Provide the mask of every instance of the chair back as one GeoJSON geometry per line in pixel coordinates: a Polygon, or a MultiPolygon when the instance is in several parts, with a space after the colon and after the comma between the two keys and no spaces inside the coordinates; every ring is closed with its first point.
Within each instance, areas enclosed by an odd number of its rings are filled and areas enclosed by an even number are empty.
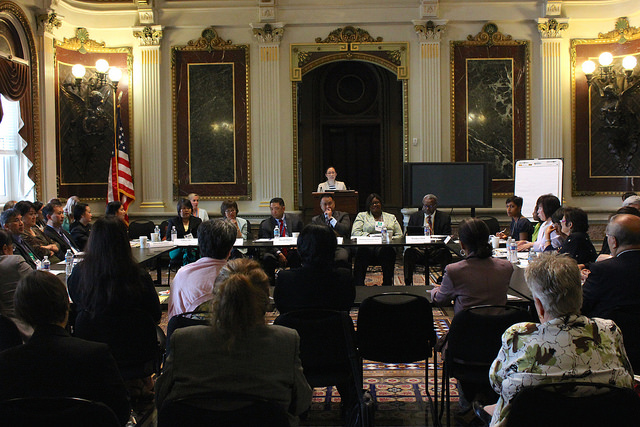
{"type": "Polygon", "coordinates": [[[610,317],[617,325],[621,330],[623,337],[625,350],[635,373],[640,373],[640,304],[629,305],[619,306],[614,309],[610,317]]]}
{"type": "Polygon", "coordinates": [[[83,427],[87,426],[102,427],[116,427],[120,426],[119,420],[113,411],[103,403],[91,401],[79,398],[67,397],[30,397],[26,398],[17,398],[0,402],[0,418],[3,424],[14,427],[53,426],[83,427]]]}
{"type": "Polygon", "coordinates": [[[284,408],[276,403],[257,397],[239,393],[221,392],[211,392],[209,393],[197,394],[182,398],[164,402],[158,413],[158,427],[192,426],[197,425],[209,425],[219,427],[289,427],[288,417],[284,408]]]}
{"type": "Polygon", "coordinates": [[[0,351],[3,351],[9,348],[17,346],[22,344],[22,338],[20,333],[17,327],[13,321],[9,318],[1,314],[0,315],[0,351]]]}
{"type": "Polygon", "coordinates": [[[579,426],[583,427],[620,426],[636,426],[640,417],[640,398],[633,389],[606,384],[575,382],[559,382],[523,388],[511,401],[511,408],[506,423],[507,427],[524,427],[543,426],[550,427],[579,426]]]}
{"type": "Polygon", "coordinates": [[[176,329],[192,326],[201,325],[208,325],[210,322],[210,313],[201,311],[191,311],[172,316],[167,325],[166,340],[166,353],[168,357],[170,346],[170,340],[171,336],[176,329]]]}
{"type": "Polygon", "coordinates": [[[166,220],[162,221],[159,227],[160,229],[161,239],[165,237],[166,235],[168,239],[170,237],[168,236],[167,235],[168,221],[169,220],[166,220]]]}
{"type": "Polygon", "coordinates": [[[477,218],[481,220],[487,225],[490,235],[494,235],[500,231],[500,226],[499,222],[495,217],[489,216],[481,216],[477,218]]]}
{"type": "Polygon", "coordinates": [[[436,340],[431,303],[426,298],[406,293],[386,293],[369,297],[362,301],[359,310],[357,324],[357,336],[360,355],[366,359],[387,363],[408,363],[427,359],[431,356],[436,340]]]}
{"type": "Polygon", "coordinates": [[[275,319],[274,324],[284,326],[296,330],[300,337],[300,356],[305,376],[312,387],[335,385],[340,383],[351,382],[360,376],[360,371],[353,372],[349,356],[357,354],[354,338],[355,334],[352,320],[347,312],[321,309],[309,309],[305,310],[298,310],[282,314],[275,319]]]}
{"type": "Polygon", "coordinates": [[[148,220],[135,220],[129,223],[129,238],[133,240],[134,239],[139,239],[140,236],[145,236],[150,237],[150,234],[154,232],[155,225],[152,221],[148,220]]]}
{"type": "Polygon", "coordinates": [[[532,321],[531,315],[527,311],[517,307],[509,306],[484,305],[468,308],[455,315],[451,323],[447,337],[448,345],[446,353],[447,361],[463,365],[489,367],[495,358],[501,346],[501,337],[505,330],[512,325],[521,322],[532,321]]]}
{"type": "Polygon", "coordinates": [[[150,375],[156,371],[164,351],[164,346],[160,349],[158,341],[156,324],[149,314],[141,310],[124,310],[112,313],[96,314],[85,311],[81,311],[76,318],[74,336],[92,341],[108,344],[121,372],[122,376],[125,380],[145,377],[150,375]]]}

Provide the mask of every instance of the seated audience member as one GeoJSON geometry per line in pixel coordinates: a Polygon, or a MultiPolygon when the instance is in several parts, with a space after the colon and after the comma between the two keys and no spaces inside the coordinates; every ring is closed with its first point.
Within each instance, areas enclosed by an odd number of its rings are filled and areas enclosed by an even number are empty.
{"type": "Polygon", "coordinates": [[[506,200],[506,206],[507,214],[511,219],[509,234],[501,232],[495,234],[500,238],[504,239],[511,237],[518,241],[531,241],[531,236],[533,231],[533,227],[527,218],[522,215],[523,198],[513,195],[506,200]]]}
{"type": "Polygon", "coordinates": [[[13,208],[2,212],[0,216],[0,223],[4,230],[10,233],[13,241],[13,254],[22,256],[32,269],[36,269],[39,262],[40,261],[32,247],[21,237],[24,231],[24,224],[21,216],[19,212],[13,208]]]}
{"type": "Polygon", "coordinates": [[[193,212],[192,211],[193,216],[200,218],[203,222],[209,220],[208,212],[204,209],[199,209],[199,195],[195,193],[190,193],[187,197],[192,204],[193,212]]]}
{"type": "Polygon", "coordinates": [[[52,264],[56,263],[60,261],[55,254],[59,251],[59,247],[36,226],[37,216],[35,208],[33,203],[28,201],[21,201],[16,204],[15,209],[19,211],[22,216],[22,220],[24,224],[24,230],[21,236],[33,249],[36,256],[41,259],[47,255],[52,264]]]}
{"type": "Polygon", "coordinates": [[[14,208],[14,207],[17,202],[18,201],[12,200],[10,200],[5,203],[3,207],[3,212],[10,209],[14,208]]]}
{"type": "Polygon", "coordinates": [[[561,226],[564,215],[564,208],[560,206],[551,216],[551,225],[544,230],[545,233],[542,246],[543,250],[548,252],[557,251],[565,242],[568,236],[568,235],[564,233],[561,226]]]}
{"type": "Polygon", "coordinates": [[[630,206],[640,210],[640,196],[634,195],[632,195],[625,199],[622,204],[622,207],[625,207],[630,206]]]}
{"type": "MultiPolygon", "coordinates": [[[[190,200],[182,198],[177,203],[177,216],[168,220],[167,230],[164,239],[171,239],[174,227],[179,239],[189,237],[198,238],[198,228],[203,220],[192,215],[193,210],[190,200]]],[[[196,252],[187,248],[179,248],[172,250],[169,254],[173,264],[181,261],[181,265],[187,265],[197,259],[196,252]]]]}
{"type": "Polygon", "coordinates": [[[606,229],[606,234],[611,252],[612,258],[591,264],[589,268],[590,272],[583,286],[583,301],[582,312],[585,316],[608,318],[618,306],[640,304],[640,218],[634,215],[624,214],[618,214],[611,218],[606,229]]]}
{"type": "Polygon", "coordinates": [[[492,246],[488,243],[489,235],[489,230],[487,226],[482,220],[475,218],[469,218],[462,221],[459,225],[459,237],[461,246],[466,258],[461,261],[447,265],[445,269],[442,284],[431,290],[432,299],[435,303],[444,304],[454,301],[454,312],[458,313],[464,309],[479,305],[505,305],[507,301],[507,293],[513,269],[509,261],[492,257],[492,246]]]}
{"type": "Polygon", "coordinates": [[[198,247],[201,255],[200,259],[181,268],[177,273],[171,284],[168,306],[168,318],[186,312],[197,311],[209,311],[209,303],[213,297],[214,283],[222,267],[226,264],[235,241],[236,229],[230,222],[222,220],[210,220],[200,224],[198,236],[198,247]]]}
{"type": "MultiPolygon", "coordinates": [[[[352,238],[359,236],[366,236],[374,234],[380,234],[383,226],[394,236],[402,235],[402,230],[394,214],[383,212],[383,206],[381,197],[375,193],[371,193],[366,200],[366,206],[368,206],[368,211],[358,213],[354,222],[351,234],[352,238]]],[[[360,246],[357,250],[354,265],[354,274],[356,285],[364,285],[366,275],[366,271],[369,265],[378,264],[382,265],[383,275],[383,286],[392,286],[396,255],[396,250],[390,246],[382,246],[372,247],[360,246]]]]}
{"type": "Polygon", "coordinates": [[[47,226],[43,233],[58,245],[59,249],[55,256],[60,260],[64,260],[67,250],[71,249],[75,253],[80,251],[77,244],[69,232],[62,228],[63,214],[63,208],[61,204],[49,203],[43,209],[43,213],[47,221],[47,226]]]}
{"type": "Polygon", "coordinates": [[[317,192],[336,191],[343,191],[348,190],[344,182],[336,181],[337,173],[334,167],[328,167],[325,175],[328,181],[323,182],[318,185],[317,192]]]}
{"type": "Polygon", "coordinates": [[[525,279],[532,294],[541,323],[518,323],[506,330],[502,337],[502,347],[491,367],[489,375],[493,388],[500,396],[497,404],[485,407],[488,412],[493,414],[491,426],[504,426],[509,413],[511,400],[518,391],[525,387],[551,382],[570,381],[614,384],[621,387],[633,387],[632,370],[623,345],[622,334],[613,321],[596,318],[589,318],[580,314],[582,296],[579,271],[575,259],[551,254],[545,254],[529,264],[525,271],[525,279]]]}
{"type": "Polygon", "coordinates": [[[70,226],[74,221],[74,209],[75,205],[81,201],[77,196],[72,196],[68,198],[63,210],[64,218],[62,226],[65,231],[70,232],[70,226]]]}
{"type": "MultiPolygon", "coordinates": [[[[119,319],[130,319],[135,315],[137,319],[150,319],[149,322],[132,325],[127,339],[146,343],[156,339],[155,329],[152,331],[153,337],[149,337],[146,326],[151,322],[158,324],[162,314],[157,292],[149,273],[140,267],[133,258],[124,221],[114,218],[102,218],[94,222],[85,253],[84,260],[76,266],[67,281],[69,295],[75,304],[78,315],[76,319],[76,334],[83,338],[108,343],[123,373],[132,360],[137,361],[147,357],[148,346],[132,349],[128,342],[123,342],[121,331],[115,329],[119,319]],[[111,320],[106,323],[103,319],[111,320]],[[80,325],[86,325],[84,329],[80,325]]],[[[133,399],[149,397],[153,388],[151,376],[143,379],[127,379],[127,387],[133,399]]]]}
{"type": "MultiPolygon", "coordinates": [[[[320,207],[323,214],[312,217],[312,224],[325,225],[333,230],[336,236],[346,239],[350,239],[351,229],[351,221],[348,213],[335,210],[335,201],[332,194],[328,193],[321,198],[320,203],[320,207]]],[[[336,247],[334,259],[337,266],[351,269],[351,265],[349,257],[349,251],[343,247],[336,247]]]]}
{"type": "Polygon", "coordinates": [[[105,217],[116,217],[121,220],[124,221],[126,217],[126,213],[123,204],[119,201],[108,202],[105,213],[105,217]]]}
{"type": "Polygon", "coordinates": [[[125,385],[107,345],[71,337],[65,328],[69,315],[69,304],[67,291],[63,283],[56,276],[40,271],[32,271],[20,281],[15,292],[15,309],[18,316],[34,328],[34,333],[27,343],[0,353],[0,400],[27,397],[71,397],[82,398],[103,403],[113,410],[122,425],[126,424],[129,419],[130,411],[125,385]]]}
{"type": "MultiPolygon", "coordinates": [[[[568,237],[563,244],[558,248],[558,253],[563,254],[568,254],[583,268],[590,263],[595,261],[597,257],[597,253],[587,233],[589,227],[587,214],[583,209],[572,207],[562,208],[561,232],[568,237]]],[[[547,247],[551,247],[551,243],[547,243],[547,247]]]]}
{"type": "MultiPolygon", "coordinates": [[[[249,222],[245,219],[237,216],[239,212],[238,206],[236,202],[231,200],[227,200],[222,202],[220,210],[223,218],[231,223],[236,229],[236,237],[245,240],[249,240],[250,226],[249,222]]],[[[242,257],[247,253],[247,249],[239,248],[234,248],[231,253],[230,259],[233,259],[242,257]]]]}
{"type": "Polygon", "coordinates": [[[264,316],[269,302],[269,279],[257,262],[247,259],[230,260],[221,271],[215,282],[211,324],[178,329],[171,335],[169,355],[156,385],[156,406],[161,410],[163,403],[199,392],[221,391],[231,393],[245,393],[273,401],[281,405],[289,414],[291,425],[297,425],[297,416],[310,407],[312,391],[304,376],[299,355],[299,336],[295,330],[275,325],[266,325],[264,316]]]}
{"type": "MultiPolygon", "coordinates": [[[[449,215],[442,211],[437,210],[438,200],[436,196],[432,194],[428,194],[424,196],[422,209],[412,214],[409,219],[407,233],[410,234],[410,228],[424,228],[428,223],[433,235],[451,235],[451,220],[449,215]]],[[[451,262],[451,254],[448,249],[441,247],[429,247],[425,248],[411,247],[405,250],[404,255],[404,275],[405,285],[409,286],[413,284],[413,276],[416,264],[420,263],[428,270],[430,264],[440,264],[443,268],[451,262]]]]}
{"type": "Polygon", "coordinates": [[[623,202],[629,197],[631,196],[635,196],[638,195],[634,192],[624,192],[621,197],[623,202]]]}
{"type": "MultiPolygon", "coordinates": [[[[291,237],[293,232],[300,232],[303,227],[303,222],[297,215],[285,213],[285,201],[281,198],[277,197],[270,200],[270,208],[271,216],[261,222],[259,233],[259,238],[273,238],[275,226],[279,226],[279,233],[281,237],[291,237]]],[[[275,283],[275,269],[289,267],[294,268],[300,266],[300,257],[296,248],[276,247],[270,250],[266,250],[262,260],[264,268],[272,283],[275,283]]]]}
{"type": "Polygon", "coordinates": [[[27,335],[30,329],[17,319],[14,308],[14,294],[18,281],[27,274],[33,270],[23,257],[13,254],[13,241],[11,235],[8,231],[0,229],[0,313],[6,317],[11,319],[16,324],[23,335],[27,335]]]}
{"type": "MultiPolygon", "coordinates": [[[[608,240],[605,233],[602,245],[601,250],[598,255],[597,261],[600,261],[611,258],[611,254],[610,249],[608,244],[608,240]]],[[[610,215],[609,220],[610,220],[613,215],[621,214],[627,214],[634,215],[640,217],[640,211],[634,207],[630,206],[625,207],[621,207],[612,215],[610,215]]]]}
{"type": "Polygon", "coordinates": [[[309,308],[322,308],[343,311],[348,311],[353,304],[355,297],[355,288],[353,278],[349,270],[344,268],[336,268],[334,264],[334,256],[337,245],[336,237],[332,230],[324,225],[310,224],[305,227],[298,238],[298,248],[302,261],[302,267],[294,269],[280,271],[276,279],[276,286],[274,292],[274,301],[280,313],[309,308]]]}
{"type": "MultiPolygon", "coordinates": [[[[543,221],[539,228],[536,240],[531,242],[525,241],[517,241],[517,247],[518,251],[528,251],[532,248],[537,252],[543,252],[546,238],[545,232],[548,227],[552,225],[551,215],[560,207],[560,201],[556,196],[549,194],[541,196],[538,200],[537,208],[537,215],[541,221],[543,221]]],[[[560,243],[557,238],[557,233],[551,232],[550,239],[554,248],[559,247],[560,243]]]]}
{"type": "Polygon", "coordinates": [[[46,226],[46,222],[42,213],[42,208],[43,210],[44,204],[40,201],[35,201],[34,203],[33,201],[33,206],[36,212],[36,226],[41,230],[39,231],[43,231],[46,226]]]}
{"type": "Polygon", "coordinates": [[[73,211],[74,221],[70,227],[70,233],[78,245],[79,249],[83,251],[90,236],[92,215],[90,206],[83,203],[77,203],[74,207],[73,211]]]}

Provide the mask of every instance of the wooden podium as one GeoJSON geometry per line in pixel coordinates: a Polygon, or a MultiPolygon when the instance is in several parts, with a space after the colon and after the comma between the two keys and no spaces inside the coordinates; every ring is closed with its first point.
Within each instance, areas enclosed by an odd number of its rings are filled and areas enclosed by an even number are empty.
{"type": "Polygon", "coordinates": [[[336,211],[346,212],[354,217],[359,212],[358,208],[359,198],[357,191],[329,191],[327,192],[312,192],[313,202],[313,215],[319,215],[323,213],[320,208],[320,201],[323,195],[330,194],[332,195],[335,201],[336,211]]]}

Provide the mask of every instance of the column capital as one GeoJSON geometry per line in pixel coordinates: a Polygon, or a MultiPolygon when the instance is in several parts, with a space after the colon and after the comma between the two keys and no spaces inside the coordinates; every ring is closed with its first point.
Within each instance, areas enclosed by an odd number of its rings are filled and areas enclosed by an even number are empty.
{"type": "Polygon", "coordinates": [[[267,23],[268,24],[250,24],[252,29],[253,35],[261,44],[279,44],[281,41],[284,34],[284,23],[275,23],[271,24],[267,23]]]}
{"type": "Polygon", "coordinates": [[[444,33],[446,26],[447,20],[431,20],[427,21],[419,20],[414,20],[413,22],[416,33],[418,37],[421,42],[439,42],[441,38],[442,33],[444,33]]]}
{"type": "Polygon", "coordinates": [[[61,16],[57,15],[58,14],[50,9],[46,14],[42,14],[37,17],[38,26],[42,31],[53,35],[53,31],[58,28],[62,26],[61,16]]]}
{"type": "Polygon", "coordinates": [[[152,25],[154,26],[134,27],[133,30],[133,36],[139,39],[140,46],[159,46],[161,40],[163,36],[163,27],[160,25],[152,25]]]}
{"type": "Polygon", "coordinates": [[[569,26],[568,19],[546,18],[539,18],[537,21],[537,27],[541,35],[541,39],[553,39],[562,38],[562,32],[568,29],[569,26]]]}

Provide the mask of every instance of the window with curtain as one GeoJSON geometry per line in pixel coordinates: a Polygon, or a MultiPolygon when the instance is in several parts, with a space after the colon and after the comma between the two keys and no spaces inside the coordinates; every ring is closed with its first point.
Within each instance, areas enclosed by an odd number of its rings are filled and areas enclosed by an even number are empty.
{"type": "Polygon", "coordinates": [[[0,202],[5,202],[11,200],[29,200],[34,201],[34,184],[27,174],[32,164],[22,151],[27,145],[26,141],[18,134],[24,124],[21,118],[20,101],[11,101],[0,94],[0,98],[3,114],[0,124],[0,202]]]}

